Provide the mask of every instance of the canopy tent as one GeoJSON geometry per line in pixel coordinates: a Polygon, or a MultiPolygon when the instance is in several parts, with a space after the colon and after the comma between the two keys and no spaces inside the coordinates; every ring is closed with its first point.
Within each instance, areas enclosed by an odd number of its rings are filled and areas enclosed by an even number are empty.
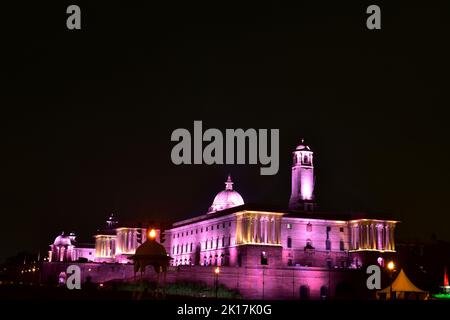
{"type": "MultiPolygon", "coordinates": [[[[392,283],[392,290],[393,298],[398,299],[410,299],[425,300],[429,298],[429,293],[418,288],[412,283],[406,275],[402,268],[397,277],[392,283]]],[[[385,298],[386,299],[391,299],[391,286],[389,286],[382,290],[377,291],[377,299],[385,298]]]]}

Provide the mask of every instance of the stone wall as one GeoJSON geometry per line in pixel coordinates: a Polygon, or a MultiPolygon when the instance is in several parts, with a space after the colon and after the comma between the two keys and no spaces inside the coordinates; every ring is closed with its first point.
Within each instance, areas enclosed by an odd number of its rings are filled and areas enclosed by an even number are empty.
{"type": "MultiPolygon", "coordinates": [[[[305,291],[309,292],[309,299],[321,299],[321,293],[327,292],[330,297],[335,297],[338,290],[338,297],[340,288],[347,294],[359,295],[364,294],[365,278],[359,270],[339,270],[319,268],[296,267],[270,268],[263,266],[256,267],[221,267],[218,279],[219,284],[231,289],[238,290],[244,299],[306,299],[305,291]],[[300,295],[302,290],[304,295],[300,295]]],[[[86,282],[87,277],[91,277],[92,283],[102,283],[113,280],[128,281],[134,281],[133,265],[123,264],[78,263],[81,269],[82,284],[86,282]]],[[[215,278],[214,271],[215,267],[189,266],[169,267],[167,278],[167,283],[189,282],[203,283],[213,287],[215,278]]],[[[56,281],[60,272],[66,270],[67,266],[75,263],[44,263],[42,278],[44,282],[51,280],[56,281]]],[[[156,280],[156,274],[152,268],[148,267],[144,275],[145,279],[156,280]]]]}

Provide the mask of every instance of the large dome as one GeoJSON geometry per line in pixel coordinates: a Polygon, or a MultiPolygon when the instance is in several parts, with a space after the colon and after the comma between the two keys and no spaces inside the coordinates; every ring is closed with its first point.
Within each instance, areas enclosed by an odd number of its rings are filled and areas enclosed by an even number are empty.
{"type": "Polygon", "coordinates": [[[65,235],[64,232],[62,234],[56,237],[53,244],[56,246],[71,246],[72,244],[71,237],[73,236],[69,235],[65,235]]]}
{"type": "Polygon", "coordinates": [[[304,143],[304,139],[301,139],[301,143],[296,147],[296,151],[311,151],[310,147],[306,144],[304,143]]]}
{"type": "Polygon", "coordinates": [[[226,185],[225,190],[218,193],[214,199],[212,206],[209,209],[208,213],[212,213],[214,212],[223,210],[237,206],[243,205],[244,201],[241,195],[237,191],[233,190],[233,183],[229,175],[225,185],[226,185]]]}

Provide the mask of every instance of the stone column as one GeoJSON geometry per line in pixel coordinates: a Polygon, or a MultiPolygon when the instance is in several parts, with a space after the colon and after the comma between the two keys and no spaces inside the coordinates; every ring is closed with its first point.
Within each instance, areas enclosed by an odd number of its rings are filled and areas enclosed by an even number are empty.
{"type": "Polygon", "coordinates": [[[269,223],[269,219],[266,217],[264,222],[266,223],[264,223],[265,229],[264,227],[265,233],[264,242],[267,243],[269,243],[268,232],[269,226],[268,228],[269,223]]]}
{"type": "Polygon", "coordinates": [[[390,250],[395,250],[394,233],[394,231],[395,225],[391,225],[390,228],[390,237],[389,235],[390,243],[390,250]]]}
{"type": "Polygon", "coordinates": [[[370,227],[371,227],[372,236],[371,243],[371,249],[376,249],[377,245],[377,241],[376,237],[377,233],[376,226],[374,223],[371,223],[370,227]]]}
{"type": "Polygon", "coordinates": [[[381,224],[377,224],[377,248],[378,250],[382,250],[383,246],[382,239],[383,238],[383,234],[382,230],[383,226],[381,224]]]}
{"type": "Polygon", "coordinates": [[[390,250],[390,230],[389,225],[386,225],[385,228],[385,248],[383,249],[387,250],[390,250]]]}

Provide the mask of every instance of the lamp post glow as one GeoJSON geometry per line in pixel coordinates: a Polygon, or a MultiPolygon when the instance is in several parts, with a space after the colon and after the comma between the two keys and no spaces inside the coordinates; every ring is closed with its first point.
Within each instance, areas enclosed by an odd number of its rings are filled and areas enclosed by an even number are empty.
{"type": "Polygon", "coordinates": [[[218,296],[218,280],[220,272],[220,268],[218,267],[217,266],[214,270],[215,293],[215,297],[217,300],[218,296]]]}
{"type": "Polygon", "coordinates": [[[151,229],[148,233],[149,238],[152,240],[154,240],[156,236],[156,231],[153,229],[151,229]]]}
{"type": "Polygon", "coordinates": [[[393,294],[392,285],[393,279],[392,275],[394,271],[395,267],[395,265],[393,261],[390,261],[387,265],[388,271],[389,269],[390,281],[390,297],[391,301],[393,298],[393,294]]]}

